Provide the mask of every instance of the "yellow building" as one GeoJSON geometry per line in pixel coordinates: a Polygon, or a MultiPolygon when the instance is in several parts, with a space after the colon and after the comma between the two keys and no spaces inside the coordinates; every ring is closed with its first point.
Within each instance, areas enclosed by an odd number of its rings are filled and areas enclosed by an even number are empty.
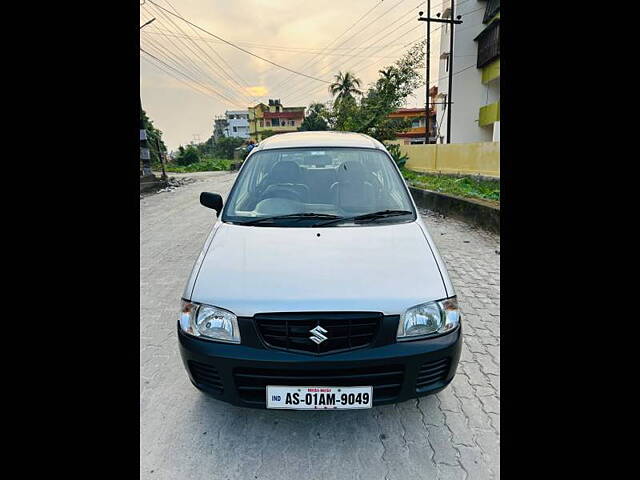
{"type": "Polygon", "coordinates": [[[298,130],[304,119],[305,107],[283,107],[279,99],[269,99],[269,104],[260,103],[253,107],[248,107],[249,115],[249,131],[252,140],[258,142],[270,135],[276,133],[294,132],[298,130]]]}

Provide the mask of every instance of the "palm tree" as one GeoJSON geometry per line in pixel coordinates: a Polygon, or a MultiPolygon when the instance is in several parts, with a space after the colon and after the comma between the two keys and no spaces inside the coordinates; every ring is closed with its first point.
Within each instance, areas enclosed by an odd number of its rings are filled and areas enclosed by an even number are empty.
{"type": "Polygon", "coordinates": [[[389,80],[395,75],[395,71],[394,67],[390,66],[385,70],[379,70],[379,72],[385,80],[389,80]]]}
{"type": "Polygon", "coordinates": [[[361,80],[349,71],[344,73],[340,72],[335,77],[335,82],[329,86],[329,92],[336,97],[336,103],[340,103],[346,99],[353,99],[355,95],[361,95],[362,91],[358,89],[361,87],[361,80]]]}

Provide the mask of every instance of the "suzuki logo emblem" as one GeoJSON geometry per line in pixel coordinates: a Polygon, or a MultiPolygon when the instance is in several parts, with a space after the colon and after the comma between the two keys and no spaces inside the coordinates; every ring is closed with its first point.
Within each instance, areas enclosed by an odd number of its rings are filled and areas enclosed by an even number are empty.
{"type": "Polygon", "coordinates": [[[329,338],[322,334],[324,334],[328,332],[324,328],[319,325],[309,331],[313,335],[308,338],[317,344],[319,344],[323,342],[329,338]]]}

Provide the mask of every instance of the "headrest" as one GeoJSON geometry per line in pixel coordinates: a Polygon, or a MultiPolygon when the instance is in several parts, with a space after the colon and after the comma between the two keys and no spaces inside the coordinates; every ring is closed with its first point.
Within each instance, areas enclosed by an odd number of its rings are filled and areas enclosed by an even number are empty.
{"type": "Polygon", "coordinates": [[[363,166],[360,162],[352,161],[344,161],[338,168],[337,176],[340,181],[357,179],[365,181],[366,176],[366,172],[363,166]]]}
{"type": "Polygon", "coordinates": [[[292,161],[286,161],[282,160],[284,161],[280,161],[273,166],[270,172],[270,176],[275,177],[279,179],[294,179],[299,177],[300,171],[300,167],[296,162],[292,161]]]}

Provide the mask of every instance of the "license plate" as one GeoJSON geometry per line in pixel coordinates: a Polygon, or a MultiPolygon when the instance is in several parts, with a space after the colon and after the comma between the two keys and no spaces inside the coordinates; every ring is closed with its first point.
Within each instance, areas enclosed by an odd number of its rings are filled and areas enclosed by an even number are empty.
{"type": "Polygon", "coordinates": [[[295,409],[299,410],[314,409],[360,409],[372,407],[372,386],[345,387],[309,386],[279,386],[269,385],[266,389],[267,408],[274,409],[295,409]]]}

